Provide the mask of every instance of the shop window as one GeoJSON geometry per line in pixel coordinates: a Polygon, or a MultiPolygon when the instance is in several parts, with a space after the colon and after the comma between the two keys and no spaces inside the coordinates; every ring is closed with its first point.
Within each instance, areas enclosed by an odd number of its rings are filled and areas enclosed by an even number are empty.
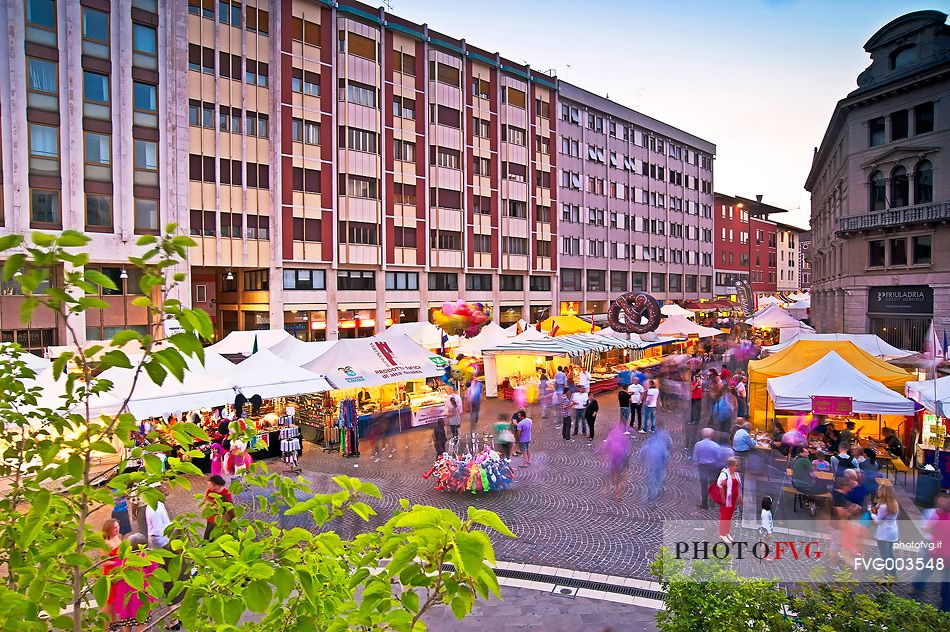
{"type": "Polygon", "coordinates": [[[873,240],[868,242],[868,267],[885,267],[885,240],[873,240]]]}
{"type": "Polygon", "coordinates": [[[523,285],[524,277],[520,275],[513,275],[503,274],[499,276],[499,281],[500,291],[518,292],[523,291],[523,285]]]}
{"type": "Polygon", "coordinates": [[[41,357],[45,357],[46,347],[57,345],[57,337],[55,329],[9,329],[0,331],[0,342],[7,343],[16,343],[26,351],[32,353],[41,357]]]}
{"type": "Polygon", "coordinates": [[[244,291],[269,291],[269,270],[252,270],[244,272],[244,291]]]}
{"type": "Polygon", "coordinates": [[[912,236],[912,264],[919,265],[930,264],[932,261],[932,235],[912,236]]]}
{"type": "Polygon", "coordinates": [[[455,273],[450,273],[430,272],[428,276],[428,289],[435,291],[458,291],[458,275],[455,273]]]}

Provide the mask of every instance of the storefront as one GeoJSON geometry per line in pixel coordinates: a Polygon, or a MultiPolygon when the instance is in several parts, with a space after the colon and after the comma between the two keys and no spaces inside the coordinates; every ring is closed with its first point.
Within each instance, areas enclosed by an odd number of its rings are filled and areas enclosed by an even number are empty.
{"type": "Polygon", "coordinates": [[[326,309],[293,309],[284,313],[284,329],[297,339],[306,342],[327,341],[327,314],[326,309]]]}
{"type": "Polygon", "coordinates": [[[907,285],[905,286],[876,286],[868,288],[868,332],[876,334],[890,344],[903,349],[921,349],[929,325],[933,319],[934,305],[934,289],[927,285],[907,285]]]}
{"type": "Polygon", "coordinates": [[[950,419],[946,416],[950,414],[950,376],[932,380],[909,382],[906,389],[907,396],[920,404],[922,409],[917,413],[914,428],[919,442],[913,447],[914,462],[918,468],[929,464],[941,472],[941,488],[950,489],[950,419]]]}

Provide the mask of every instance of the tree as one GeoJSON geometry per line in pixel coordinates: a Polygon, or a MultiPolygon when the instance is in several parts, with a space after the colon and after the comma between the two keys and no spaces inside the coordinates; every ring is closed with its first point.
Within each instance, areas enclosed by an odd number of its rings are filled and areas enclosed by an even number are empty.
{"type": "Polygon", "coordinates": [[[147,311],[152,332],[121,331],[107,344],[83,347],[75,329],[75,315],[109,306],[98,297],[99,288],[117,289],[111,278],[87,267],[89,238],[80,233],[11,235],[0,238],[3,280],[18,282],[24,296],[21,320],[28,323],[37,309],[53,310],[65,326],[72,350],[56,359],[52,367],[63,401],[49,402],[15,344],[0,356],[0,454],[0,490],[0,630],[103,629],[107,617],[92,603],[104,604],[113,583],[123,580],[143,596],[142,612],[154,607],[153,629],[163,617],[179,617],[189,630],[229,628],[359,630],[424,630],[421,617],[436,604],[447,604],[460,619],[470,611],[477,597],[501,596],[491,565],[495,558],[486,530],[514,536],[495,513],[470,507],[465,520],[448,510],[400,502],[400,509],[381,526],[347,541],[331,530],[332,521],[349,512],[367,521],[375,512],[368,501],[382,496],[375,486],[344,475],[333,479],[338,490],[316,495],[305,480],[285,478],[256,463],[242,485],[269,491],[256,497],[259,513],[309,514],[322,531],[315,534],[300,528],[283,529],[272,521],[246,518],[242,508],[225,502],[175,519],[170,548],[133,552],[125,542],[117,553],[123,565],[104,574],[103,538],[89,521],[94,512],[132,489],[153,507],[164,497],[159,482],[190,489],[189,476],[201,473],[188,459],[201,455],[194,446],[209,439],[201,427],[184,421],[171,428],[177,452],[153,433],[146,448],[133,446],[129,440],[137,425],[127,407],[138,380],[184,380],[188,358],[204,361],[202,341],[210,339],[213,325],[205,312],[186,308],[171,296],[187,276],[175,271],[195,243],[170,224],[161,236],[144,236],[137,240],[143,254],[129,259],[129,265],[141,271],[141,295],[132,302],[147,311]],[[102,454],[115,456],[123,473],[129,459],[142,459],[141,471],[117,474],[107,485],[97,485],[92,461],[102,454]],[[234,520],[220,521],[214,541],[201,538],[206,517],[234,511],[234,520]],[[122,398],[116,415],[97,415],[94,402],[106,395],[122,398]],[[162,341],[154,334],[167,317],[177,318],[184,330],[162,341]],[[117,393],[111,377],[121,370],[133,376],[128,392],[117,393]],[[259,614],[255,622],[241,622],[247,611],[259,614]],[[145,568],[159,564],[146,582],[145,568]],[[141,346],[141,353],[130,353],[130,345],[141,346]],[[167,468],[163,468],[159,453],[166,454],[167,468]],[[159,600],[149,607],[145,595],[159,600]]]}

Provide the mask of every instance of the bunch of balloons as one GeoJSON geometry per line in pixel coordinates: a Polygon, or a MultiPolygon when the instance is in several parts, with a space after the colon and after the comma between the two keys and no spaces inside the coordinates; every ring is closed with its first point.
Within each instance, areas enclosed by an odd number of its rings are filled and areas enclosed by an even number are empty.
{"type": "Polygon", "coordinates": [[[473,358],[466,357],[461,360],[451,367],[451,378],[456,381],[461,382],[469,382],[475,377],[481,374],[482,364],[480,360],[473,358]]]}
{"type": "Polygon", "coordinates": [[[458,335],[468,338],[474,337],[492,320],[490,307],[481,303],[469,303],[459,299],[454,302],[445,302],[440,310],[434,313],[434,324],[439,327],[448,335],[458,335]]]}

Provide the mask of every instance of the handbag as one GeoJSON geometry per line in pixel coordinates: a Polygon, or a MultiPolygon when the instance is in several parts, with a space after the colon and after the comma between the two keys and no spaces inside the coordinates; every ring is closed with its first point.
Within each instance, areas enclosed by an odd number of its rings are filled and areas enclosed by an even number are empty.
{"type": "Polygon", "coordinates": [[[724,505],[724,500],[722,496],[722,491],[718,484],[715,481],[709,484],[708,491],[708,495],[711,500],[720,505],[724,505]]]}
{"type": "Polygon", "coordinates": [[[508,429],[504,429],[499,434],[499,442],[504,443],[513,443],[515,440],[515,436],[512,430],[508,429]]]}

